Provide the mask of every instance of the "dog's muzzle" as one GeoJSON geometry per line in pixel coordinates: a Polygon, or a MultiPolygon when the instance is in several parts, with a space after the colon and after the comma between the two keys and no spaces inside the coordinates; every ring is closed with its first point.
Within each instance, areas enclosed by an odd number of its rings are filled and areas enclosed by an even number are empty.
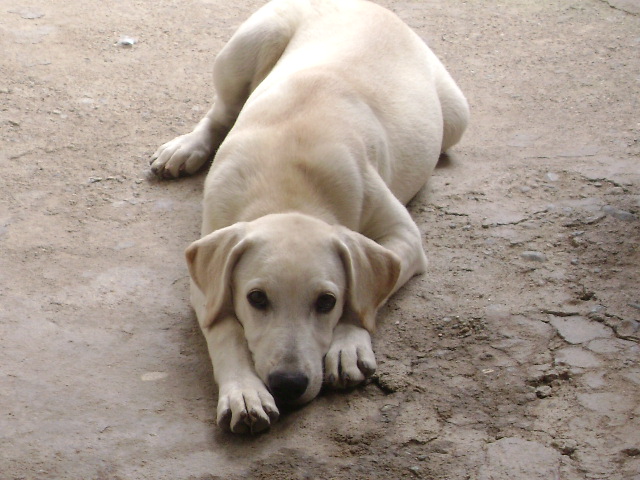
{"type": "Polygon", "coordinates": [[[309,383],[308,377],[304,374],[295,372],[276,371],[268,376],[268,386],[277,403],[288,404],[295,403],[305,392],[309,383]]]}

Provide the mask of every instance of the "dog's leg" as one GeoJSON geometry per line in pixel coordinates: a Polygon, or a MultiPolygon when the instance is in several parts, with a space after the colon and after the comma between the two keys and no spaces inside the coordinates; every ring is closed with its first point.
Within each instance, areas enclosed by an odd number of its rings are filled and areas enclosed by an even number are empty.
{"type": "Polygon", "coordinates": [[[224,117],[222,103],[217,101],[204,118],[199,122],[192,132],[177,137],[158,148],[151,159],[151,170],[157,176],[168,179],[196,173],[207,161],[211,159],[217,148],[225,137],[231,127],[225,122],[220,121],[220,117],[224,117]]]}
{"type": "MultiPolygon", "coordinates": [[[[364,234],[392,252],[400,259],[400,275],[390,295],[394,293],[413,276],[426,270],[427,260],[423,249],[420,231],[408,212],[402,204],[381,181],[376,192],[372,197],[377,200],[371,211],[376,212],[363,229],[364,234]]],[[[351,312],[347,312],[334,330],[332,343],[324,361],[325,373],[325,383],[336,388],[347,388],[362,382],[376,371],[376,363],[369,331],[362,326],[358,319],[352,318],[351,312]]]]}
{"type": "Polygon", "coordinates": [[[325,383],[334,388],[347,388],[357,385],[373,374],[377,367],[374,353],[372,348],[370,335],[368,331],[361,327],[347,322],[340,322],[334,330],[334,336],[329,350],[325,357],[324,365],[325,369],[324,375],[325,383]]]}
{"type": "Polygon", "coordinates": [[[217,423],[223,429],[237,433],[256,433],[269,428],[271,423],[277,420],[279,413],[273,398],[254,370],[252,356],[248,348],[242,327],[235,317],[227,316],[220,318],[210,327],[203,327],[206,316],[206,301],[201,291],[192,282],[191,289],[191,301],[207,343],[209,353],[213,366],[214,377],[219,388],[217,415],[217,423]]]}
{"type": "Polygon", "coordinates": [[[223,429],[237,433],[255,433],[268,429],[271,423],[277,420],[279,413],[274,400],[264,384],[254,371],[252,357],[246,343],[242,328],[236,318],[229,316],[218,320],[210,329],[202,329],[207,342],[209,352],[213,365],[214,377],[219,387],[219,391],[217,411],[217,423],[223,429]]]}
{"type": "MultiPolygon", "coordinates": [[[[325,373],[324,377],[325,383],[334,388],[349,388],[362,382],[376,371],[376,362],[369,331],[359,324],[359,320],[352,318],[348,312],[335,328],[331,346],[324,360],[325,373]]],[[[376,242],[395,253],[401,260],[400,274],[391,294],[394,293],[412,277],[419,273],[423,273],[426,268],[427,260],[422,247],[420,232],[405,208],[396,200],[398,207],[395,218],[399,222],[394,225],[388,234],[375,238],[376,242]]]]}
{"type": "Polygon", "coordinates": [[[294,32],[293,19],[284,18],[270,3],[259,10],[242,25],[221,51],[214,62],[214,86],[216,93],[216,99],[212,108],[190,133],[177,137],[161,146],[153,155],[151,161],[151,170],[157,175],[164,178],[176,178],[182,175],[190,175],[198,171],[214,154],[234,124],[244,104],[251,93],[269,73],[282,54],[294,32]]]}

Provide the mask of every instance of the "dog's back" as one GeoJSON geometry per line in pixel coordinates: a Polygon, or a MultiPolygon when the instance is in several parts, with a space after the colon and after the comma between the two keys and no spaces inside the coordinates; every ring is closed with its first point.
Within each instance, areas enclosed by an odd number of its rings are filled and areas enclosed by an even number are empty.
{"type": "MultiPolygon", "coordinates": [[[[281,155],[283,151],[293,152],[300,143],[340,144],[348,148],[365,148],[355,158],[368,160],[396,196],[404,203],[414,196],[428,178],[442,150],[457,142],[466,124],[468,110],[464,97],[439,61],[418,36],[390,12],[374,4],[358,0],[275,0],[249,20],[230,43],[230,50],[236,50],[243,43],[255,42],[258,56],[249,60],[254,74],[249,88],[251,92],[220,154],[233,149],[236,133],[240,142],[264,140],[258,151],[266,158],[271,147],[280,154],[273,161],[290,162],[281,155]]],[[[213,169],[223,168],[225,155],[218,154],[213,169]]],[[[227,83],[231,77],[226,68],[220,83],[227,83]]],[[[340,166],[331,166],[332,175],[339,176],[340,166]]],[[[273,171],[286,167],[272,164],[267,169],[273,171]]],[[[308,155],[311,145],[306,145],[307,161],[313,161],[308,155]]],[[[237,66],[246,71],[250,66],[237,66]]]]}

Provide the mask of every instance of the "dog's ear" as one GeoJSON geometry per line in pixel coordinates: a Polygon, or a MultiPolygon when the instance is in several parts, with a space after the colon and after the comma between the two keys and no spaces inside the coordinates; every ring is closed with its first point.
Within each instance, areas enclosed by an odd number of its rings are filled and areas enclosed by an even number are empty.
{"type": "Polygon", "coordinates": [[[368,331],[374,332],[377,311],[392,293],[400,274],[401,263],[396,254],[359,233],[340,227],[339,232],[338,250],[346,272],[347,282],[347,294],[346,305],[368,331]]]}
{"type": "Polygon", "coordinates": [[[233,312],[231,289],[231,276],[234,268],[248,244],[245,237],[246,223],[237,223],[231,226],[218,230],[194,242],[186,249],[185,254],[190,274],[193,281],[205,296],[206,305],[205,309],[206,318],[200,320],[202,328],[209,328],[223,314],[233,312]]]}

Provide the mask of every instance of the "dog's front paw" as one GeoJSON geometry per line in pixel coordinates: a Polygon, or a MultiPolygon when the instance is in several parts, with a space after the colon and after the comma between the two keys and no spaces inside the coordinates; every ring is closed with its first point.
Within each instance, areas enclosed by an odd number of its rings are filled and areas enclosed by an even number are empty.
{"type": "Polygon", "coordinates": [[[219,397],[217,411],[217,424],[225,430],[237,433],[257,433],[267,429],[279,418],[279,411],[272,396],[260,381],[258,385],[237,383],[220,386],[219,397]]]}
{"type": "Polygon", "coordinates": [[[324,363],[325,375],[324,373],[325,383],[334,388],[347,388],[352,387],[362,382],[373,374],[377,368],[375,357],[372,349],[370,335],[365,329],[354,325],[346,324],[339,324],[334,331],[334,337],[329,351],[326,355],[324,363]]]}
{"type": "Polygon", "coordinates": [[[153,173],[159,177],[167,179],[176,178],[180,176],[195,174],[209,159],[213,152],[206,140],[202,138],[202,133],[194,131],[188,134],[177,137],[161,146],[154,154],[151,159],[151,169],[153,173]]]}

